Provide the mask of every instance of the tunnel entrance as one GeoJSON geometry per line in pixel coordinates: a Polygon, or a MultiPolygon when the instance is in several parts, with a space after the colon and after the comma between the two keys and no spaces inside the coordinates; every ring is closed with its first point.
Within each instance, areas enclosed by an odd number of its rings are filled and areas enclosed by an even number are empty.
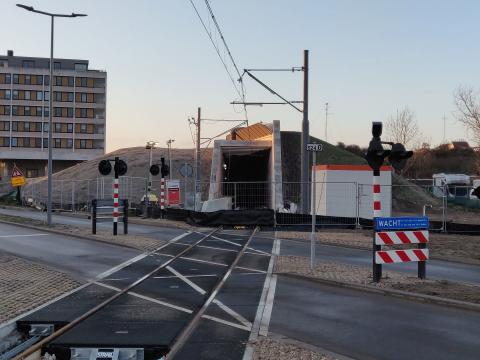
{"type": "Polygon", "coordinates": [[[233,209],[249,209],[270,208],[271,195],[270,194],[270,169],[271,149],[255,151],[251,149],[236,149],[231,151],[227,150],[223,152],[223,160],[222,193],[226,196],[232,197],[233,209]]]}

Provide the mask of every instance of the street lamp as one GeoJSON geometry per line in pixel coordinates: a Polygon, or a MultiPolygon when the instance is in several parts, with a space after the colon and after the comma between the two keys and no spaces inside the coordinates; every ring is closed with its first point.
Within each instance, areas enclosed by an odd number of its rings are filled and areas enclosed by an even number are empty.
{"type": "MultiPolygon", "coordinates": [[[[145,215],[147,215],[149,203],[149,198],[151,190],[152,180],[150,170],[148,173],[148,183],[146,191],[145,204],[145,215]]],[[[147,141],[145,149],[150,150],[149,157],[149,169],[151,168],[152,164],[152,153],[158,143],[159,142],[153,141],[147,141]]]]}
{"type": "Polygon", "coordinates": [[[172,173],[172,165],[171,148],[171,144],[176,140],[172,139],[169,139],[167,142],[168,149],[169,167],[170,169],[169,178],[171,181],[172,173]]]}
{"type": "Polygon", "coordinates": [[[53,181],[52,176],[53,165],[52,156],[52,133],[53,125],[52,118],[53,84],[53,68],[54,66],[53,61],[54,27],[54,21],[55,17],[62,17],[66,18],[83,17],[88,16],[85,14],[78,14],[74,13],[68,14],[62,14],[52,13],[36,10],[32,6],[28,6],[21,4],[17,4],[15,5],[28,11],[48,16],[51,18],[51,37],[50,60],[49,95],[49,116],[48,139],[48,166],[47,185],[48,191],[47,200],[47,224],[52,226],[52,185],[53,181]]]}

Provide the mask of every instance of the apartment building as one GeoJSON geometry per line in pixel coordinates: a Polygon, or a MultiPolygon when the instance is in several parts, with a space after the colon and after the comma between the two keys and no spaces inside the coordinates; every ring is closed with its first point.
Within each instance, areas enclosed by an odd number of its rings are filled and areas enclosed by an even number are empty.
{"type": "MultiPolygon", "coordinates": [[[[9,50],[6,56],[0,55],[0,183],[8,182],[14,162],[22,170],[27,178],[46,175],[48,154],[49,108],[50,95],[49,90],[49,58],[14,56],[13,51],[9,50]]],[[[53,171],[56,172],[80,162],[93,159],[105,153],[106,119],[106,71],[90,70],[88,60],[54,59],[53,92],[53,134],[53,171]]]]}

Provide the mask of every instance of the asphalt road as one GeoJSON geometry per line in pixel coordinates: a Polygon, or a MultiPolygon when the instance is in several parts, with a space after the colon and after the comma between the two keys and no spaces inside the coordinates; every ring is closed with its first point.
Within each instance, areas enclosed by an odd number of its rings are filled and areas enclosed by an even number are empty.
{"type": "MultiPolygon", "coordinates": [[[[122,296],[49,344],[47,349],[50,353],[61,354],[64,349],[70,347],[143,347],[153,353],[167,349],[196,312],[200,308],[248,238],[225,232],[217,232],[215,237],[191,250],[137,286],[127,295],[122,296]]],[[[224,285],[208,308],[185,345],[174,359],[236,359],[241,360],[256,316],[271,256],[260,249],[272,250],[273,240],[255,237],[224,285]]],[[[202,234],[191,233],[170,243],[155,253],[135,261],[91,285],[25,317],[17,322],[18,327],[27,331],[30,323],[67,323],[152,270],[200,239],[202,234]]]]}
{"type": "Polygon", "coordinates": [[[43,263],[60,270],[65,271],[77,277],[92,278],[105,271],[141,253],[137,250],[119,246],[67,236],[48,233],[37,230],[33,230],[18,226],[14,226],[0,223],[0,251],[4,251],[20,257],[26,258],[38,262],[43,263]]]}
{"type": "MultiPolygon", "coordinates": [[[[185,232],[185,230],[165,227],[133,224],[129,223],[128,229],[130,234],[142,235],[161,240],[167,241],[185,232]]],[[[65,225],[71,225],[79,227],[91,227],[91,220],[85,218],[60,215],[53,213],[52,218],[53,223],[65,225]]],[[[36,220],[46,220],[46,212],[42,212],[25,209],[21,210],[5,209],[0,209],[0,214],[30,218],[36,220]]],[[[112,222],[99,222],[96,228],[112,230],[112,222]]],[[[119,224],[119,232],[123,232],[122,224],[119,224]]]]}
{"type": "Polygon", "coordinates": [[[392,360],[417,359],[447,360],[451,359],[474,360],[479,359],[480,349],[480,313],[421,303],[380,295],[323,285],[309,280],[302,280],[279,276],[270,327],[270,331],[344,355],[357,359],[385,359],[392,360]]]}
{"type": "MultiPolygon", "coordinates": [[[[427,277],[476,284],[480,284],[480,266],[471,265],[454,262],[435,260],[428,260],[427,265],[427,277]]],[[[372,262],[372,252],[366,250],[316,244],[316,261],[320,260],[343,263],[362,266],[371,266],[372,262]]],[[[280,255],[310,256],[310,243],[292,240],[287,240],[281,239],[280,255]]],[[[417,274],[417,263],[400,263],[396,264],[383,265],[383,269],[389,271],[396,271],[417,274]]]]}

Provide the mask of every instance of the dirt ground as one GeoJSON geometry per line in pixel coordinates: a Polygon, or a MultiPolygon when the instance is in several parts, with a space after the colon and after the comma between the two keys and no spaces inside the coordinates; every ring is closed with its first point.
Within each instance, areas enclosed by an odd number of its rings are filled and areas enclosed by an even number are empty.
{"type": "Polygon", "coordinates": [[[308,349],[303,348],[294,343],[290,343],[287,341],[281,341],[269,338],[262,337],[253,342],[254,348],[254,352],[253,359],[256,360],[329,360],[335,360],[335,358],[318,353],[308,349]]]}
{"type": "Polygon", "coordinates": [[[418,278],[395,272],[383,271],[383,276],[380,283],[372,283],[372,271],[370,267],[365,267],[329,262],[317,262],[313,272],[310,268],[310,259],[306,257],[288,256],[279,256],[276,261],[275,272],[280,274],[285,273],[351,284],[369,286],[374,286],[379,288],[401,290],[409,292],[442,297],[450,299],[463,301],[480,304],[480,287],[478,286],[439,280],[422,280],[418,278]]]}
{"type": "MultiPolygon", "coordinates": [[[[430,252],[430,257],[434,259],[440,259],[465,263],[469,264],[480,265],[480,236],[474,235],[442,234],[430,232],[430,241],[428,245],[430,252]]],[[[367,249],[372,249],[372,231],[363,230],[337,231],[327,231],[321,230],[316,233],[316,238],[320,243],[367,249]]],[[[283,231],[275,233],[278,238],[289,239],[293,239],[309,241],[310,237],[310,233],[306,232],[291,232],[283,231]]]]}

